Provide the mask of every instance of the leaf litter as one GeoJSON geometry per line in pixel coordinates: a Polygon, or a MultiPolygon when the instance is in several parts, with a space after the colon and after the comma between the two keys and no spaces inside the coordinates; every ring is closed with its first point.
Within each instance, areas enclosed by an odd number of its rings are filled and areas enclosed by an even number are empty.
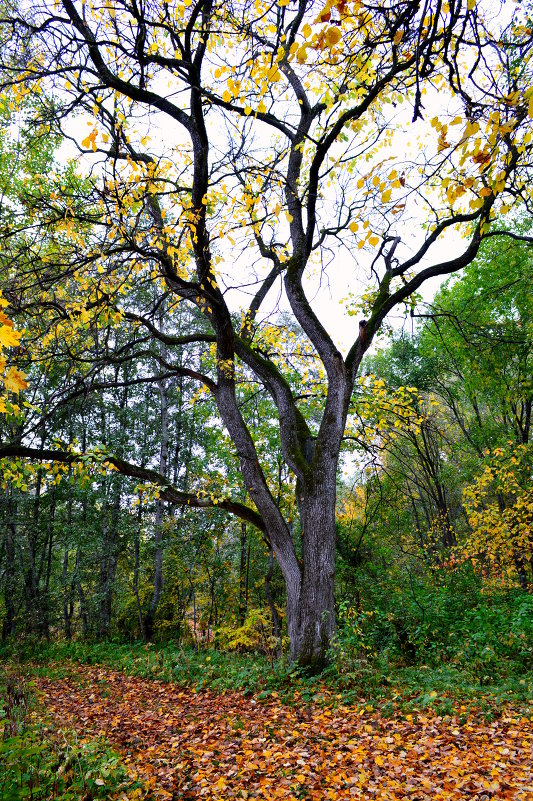
{"type": "Polygon", "coordinates": [[[132,677],[100,666],[84,667],[60,679],[37,678],[46,712],[58,726],[74,728],[82,737],[104,736],[121,754],[130,774],[141,779],[155,800],[201,799],[272,799],[325,801],[341,799],[439,801],[461,799],[533,801],[533,718],[506,711],[491,723],[474,714],[442,716],[428,711],[384,718],[378,710],[342,706],[326,707],[300,702],[291,707],[279,701],[275,693],[262,700],[245,696],[242,692],[195,691],[155,680],[132,677]]]}

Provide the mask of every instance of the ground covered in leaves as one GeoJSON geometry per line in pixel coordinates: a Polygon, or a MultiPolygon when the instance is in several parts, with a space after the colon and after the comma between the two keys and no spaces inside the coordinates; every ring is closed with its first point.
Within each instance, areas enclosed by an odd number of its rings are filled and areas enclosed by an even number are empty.
{"type": "Polygon", "coordinates": [[[79,666],[60,678],[36,678],[46,712],[57,725],[75,729],[81,737],[104,736],[121,754],[131,774],[139,776],[157,799],[236,799],[259,798],[295,800],[300,799],[411,799],[415,801],[450,799],[509,799],[533,801],[533,718],[506,711],[490,722],[465,707],[444,718],[428,711],[383,717],[378,709],[306,704],[295,696],[293,706],[282,703],[273,693],[265,700],[238,692],[217,694],[208,690],[197,692],[167,683],[133,677],[99,666],[79,666]]]}

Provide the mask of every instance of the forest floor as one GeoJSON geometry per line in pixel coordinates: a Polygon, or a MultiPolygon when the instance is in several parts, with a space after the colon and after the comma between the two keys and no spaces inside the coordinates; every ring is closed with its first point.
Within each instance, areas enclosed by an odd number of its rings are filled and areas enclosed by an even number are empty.
{"type": "Polygon", "coordinates": [[[533,716],[507,708],[499,709],[491,721],[470,706],[455,706],[451,715],[440,715],[429,709],[385,716],[379,708],[329,704],[326,689],[323,702],[308,703],[296,694],[291,705],[280,699],[275,692],[264,698],[237,691],[215,692],[205,689],[197,691],[165,682],[133,676],[98,665],[71,665],[54,674],[34,676],[40,707],[55,727],[74,730],[81,739],[103,737],[119,752],[130,774],[141,779],[145,791],[150,791],[154,799],[251,799],[361,799],[431,801],[458,799],[533,801],[533,716]]]}

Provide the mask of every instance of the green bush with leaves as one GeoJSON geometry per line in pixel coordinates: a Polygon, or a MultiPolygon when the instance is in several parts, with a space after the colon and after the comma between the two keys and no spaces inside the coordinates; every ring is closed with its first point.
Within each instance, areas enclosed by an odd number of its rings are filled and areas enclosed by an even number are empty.
{"type": "Polygon", "coordinates": [[[102,741],[80,742],[70,733],[66,735],[52,734],[49,728],[36,724],[30,726],[21,734],[0,742],[0,798],[4,801],[21,801],[26,798],[35,801],[94,801],[98,799],[145,798],[142,784],[131,779],[118,756],[102,741]]]}
{"type": "Polygon", "coordinates": [[[42,718],[35,708],[32,683],[16,670],[7,670],[0,687],[0,800],[6,801],[89,801],[123,799],[148,799],[142,784],[129,775],[119,756],[102,740],[79,740],[74,732],[60,730],[42,718]]]}

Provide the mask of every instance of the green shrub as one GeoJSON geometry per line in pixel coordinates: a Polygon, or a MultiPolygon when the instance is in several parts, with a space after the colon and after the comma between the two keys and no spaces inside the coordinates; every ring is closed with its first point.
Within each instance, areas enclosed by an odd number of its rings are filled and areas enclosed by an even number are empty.
{"type": "Polygon", "coordinates": [[[35,801],[94,801],[98,799],[133,798],[146,798],[140,783],[133,781],[121,763],[120,758],[102,741],[79,743],[73,734],[59,736],[41,724],[31,724],[20,734],[0,742],[0,798],[4,801],[21,801],[26,798],[35,801]]]}
{"type": "Polygon", "coordinates": [[[141,784],[130,777],[119,756],[102,740],[79,742],[75,733],[60,731],[40,720],[32,694],[33,685],[16,669],[6,671],[0,690],[0,800],[5,801],[93,801],[100,799],[148,799],[141,784]]]}

